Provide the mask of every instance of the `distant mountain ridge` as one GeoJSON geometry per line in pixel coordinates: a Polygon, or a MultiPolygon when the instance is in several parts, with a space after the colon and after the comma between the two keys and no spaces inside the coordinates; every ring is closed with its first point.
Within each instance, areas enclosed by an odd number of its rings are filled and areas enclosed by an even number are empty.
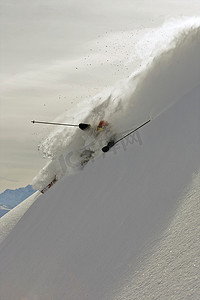
{"type": "Polygon", "coordinates": [[[24,200],[35,192],[35,191],[30,184],[25,187],[19,188],[14,190],[8,189],[7,189],[2,193],[0,195],[0,217],[1,217],[24,200]]]}

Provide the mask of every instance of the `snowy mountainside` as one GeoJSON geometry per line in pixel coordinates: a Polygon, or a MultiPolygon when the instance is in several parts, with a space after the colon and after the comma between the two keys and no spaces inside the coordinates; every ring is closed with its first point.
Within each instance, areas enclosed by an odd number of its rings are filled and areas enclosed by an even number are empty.
{"type": "Polygon", "coordinates": [[[148,47],[149,56],[145,58],[140,69],[137,70],[127,79],[122,80],[113,87],[84,102],[80,103],[76,109],[68,112],[67,122],[78,123],[83,122],[91,124],[92,129],[85,132],[71,128],[60,128],[53,132],[40,147],[45,155],[51,159],[47,164],[33,180],[33,185],[35,189],[41,190],[51,182],[55,178],[58,180],[66,174],[72,174],[82,167],[85,161],[84,152],[88,149],[91,154],[86,160],[94,159],[102,154],[101,149],[113,136],[118,137],[122,137],[122,132],[126,132],[130,129],[135,128],[151,118],[151,121],[176,102],[186,93],[199,84],[200,72],[200,61],[199,57],[200,39],[200,20],[197,18],[191,18],[184,21],[174,21],[174,23],[165,24],[162,29],[155,31],[152,37],[153,42],[151,52],[148,47]],[[109,120],[110,130],[100,134],[95,133],[97,125],[101,119],[109,120]],[[163,31],[166,35],[166,40],[160,45],[160,37],[163,36],[163,31]]]}
{"type": "Polygon", "coordinates": [[[0,219],[0,243],[3,241],[10,232],[16,225],[25,213],[33,203],[37,200],[41,193],[38,191],[28,197],[12,209],[7,212],[9,213],[4,214],[0,219]]]}
{"type": "MultiPolygon", "coordinates": [[[[180,300],[185,299],[198,300],[199,281],[196,267],[199,250],[199,227],[198,209],[199,202],[200,140],[199,132],[200,124],[200,77],[199,26],[195,18],[176,27],[174,39],[173,46],[170,51],[158,50],[149,62],[144,64],[138,73],[116,86],[107,96],[108,101],[101,101],[103,116],[110,116],[112,126],[117,133],[119,124],[120,131],[136,125],[150,112],[152,121],[148,126],[142,128],[137,136],[137,143],[127,139],[126,144],[119,144],[105,155],[97,156],[80,171],[63,178],[44,194],[37,193],[37,202],[33,198],[31,205],[12,230],[0,243],[0,300],[41,300],[58,299],[81,300],[114,300],[169,299],[180,300]],[[163,233],[171,238],[163,241],[163,233]],[[117,101],[111,102],[117,95],[121,95],[117,101]],[[111,115],[113,104],[116,113],[111,115]],[[144,259],[144,253],[148,259],[144,259]]],[[[78,151],[89,137],[82,137],[82,132],[75,130],[69,144],[67,138],[70,131],[60,129],[52,134],[44,146],[54,158],[36,179],[35,183],[42,187],[45,180],[60,172],[56,165],[57,153],[66,155],[66,146],[78,151]],[[54,161],[54,170],[51,168],[54,161]]],[[[78,169],[79,158],[77,153],[70,162],[71,166],[78,169]]],[[[84,107],[78,121],[88,121],[84,107]]],[[[62,169],[71,174],[72,168],[62,169]]],[[[94,115],[99,111],[98,105],[94,115]]],[[[91,108],[95,109],[95,102],[91,108]]]]}
{"type": "Polygon", "coordinates": [[[14,190],[8,189],[4,191],[4,192],[0,194],[0,217],[2,216],[11,209],[18,205],[20,203],[31,195],[36,191],[32,189],[31,185],[27,185],[26,187],[20,188],[14,190]]]}
{"type": "MultiPolygon", "coordinates": [[[[149,243],[159,241],[162,230],[167,228],[174,216],[179,205],[184,200],[184,192],[200,169],[199,159],[200,153],[200,143],[199,134],[200,86],[188,93],[174,106],[157,118],[148,126],[141,130],[142,145],[138,144],[128,145],[125,152],[122,147],[115,152],[111,151],[87,165],[82,172],[61,179],[58,183],[37,199],[6,238],[0,245],[0,287],[2,300],[37,299],[47,300],[51,299],[102,300],[124,299],[123,294],[128,299],[140,300],[143,292],[138,285],[137,292],[138,297],[133,297],[131,280],[136,276],[135,272],[139,258],[144,249],[148,248],[150,255],[149,243]],[[116,296],[115,291],[127,278],[126,274],[131,272],[129,280],[130,291],[122,289],[116,296]]],[[[170,288],[167,284],[164,290],[162,284],[154,285],[161,299],[169,299],[168,295],[173,296],[178,288],[180,292],[176,299],[189,299],[190,291],[183,288],[182,283],[186,280],[177,282],[170,288]]],[[[190,268],[185,274],[180,261],[176,269],[184,273],[196,292],[198,284],[191,275],[190,268]]],[[[191,239],[190,249],[199,249],[199,243],[191,239]]],[[[149,299],[153,298],[154,290],[147,289],[149,299]]],[[[140,277],[139,282],[143,279],[142,284],[149,282],[149,278],[140,277]]],[[[185,253],[186,261],[191,258],[185,253]]],[[[185,249],[184,243],[179,249],[185,249]]],[[[191,234],[194,228],[189,228],[191,234]]],[[[160,272],[165,271],[161,266],[160,272]]],[[[173,243],[176,236],[173,236],[173,243]]],[[[159,274],[164,277],[164,273],[159,274]]]]}

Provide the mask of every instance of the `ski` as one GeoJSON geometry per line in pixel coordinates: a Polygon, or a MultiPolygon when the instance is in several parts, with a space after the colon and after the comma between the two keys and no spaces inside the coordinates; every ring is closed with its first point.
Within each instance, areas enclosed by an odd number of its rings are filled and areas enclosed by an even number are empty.
{"type": "Polygon", "coordinates": [[[92,125],[84,123],[76,124],[70,124],[62,123],[50,122],[42,121],[38,121],[32,120],[34,121],[31,121],[34,125],[35,123],[40,124],[54,125],[58,125],[72,127],[78,127],[82,130],[85,130],[87,129],[92,125]]]}
{"type": "Polygon", "coordinates": [[[102,150],[104,153],[109,151],[113,146],[125,138],[141,128],[150,122],[151,121],[150,119],[138,127],[131,131],[127,134],[119,139],[115,141],[116,140],[110,140],[107,145],[102,148],[102,150]]]}
{"type": "Polygon", "coordinates": [[[47,190],[51,188],[57,181],[56,176],[47,186],[43,188],[40,192],[44,194],[47,190]]]}

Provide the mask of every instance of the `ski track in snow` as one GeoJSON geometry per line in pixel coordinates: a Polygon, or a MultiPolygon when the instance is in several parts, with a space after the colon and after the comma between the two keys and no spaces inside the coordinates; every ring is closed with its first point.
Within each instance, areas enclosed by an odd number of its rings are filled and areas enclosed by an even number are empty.
{"type": "Polygon", "coordinates": [[[70,175],[80,170],[83,160],[82,155],[86,148],[94,152],[88,160],[95,158],[102,155],[101,148],[106,145],[110,138],[115,134],[121,138],[121,133],[138,126],[150,119],[155,118],[181,98],[193,88],[199,84],[200,80],[200,18],[184,18],[177,21],[173,20],[165,24],[160,28],[151,32],[151,36],[147,35],[138,43],[134,55],[130,54],[130,61],[143,57],[141,68],[135,71],[130,77],[119,82],[113,87],[104,91],[91,99],[82,102],[74,109],[69,111],[63,122],[79,123],[81,122],[90,123],[93,129],[89,132],[85,132],[72,128],[59,128],[51,133],[39,148],[43,151],[44,156],[49,157],[50,161],[46,165],[33,180],[33,188],[41,190],[51,182],[56,177],[57,181],[66,174],[70,175]],[[111,130],[102,134],[97,135],[94,133],[97,125],[101,119],[108,120],[111,125],[111,130]]]}

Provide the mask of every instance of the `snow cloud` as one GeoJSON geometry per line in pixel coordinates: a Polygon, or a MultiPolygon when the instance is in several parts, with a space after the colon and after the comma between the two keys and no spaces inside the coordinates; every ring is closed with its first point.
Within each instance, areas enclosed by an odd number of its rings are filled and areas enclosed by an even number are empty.
{"type": "MultiPolygon", "coordinates": [[[[84,99],[92,97],[103,89],[113,85],[117,81],[128,76],[142,61],[136,52],[135,46],[146,31],[146,28],[156,28],[169,17],[176,17],[182,15],[195,15],[200,9],[199,1],[193,0],[188,7],[187,0],[143,1],[134,0],[116,1],[96,1],[86,0],[83,7],[78,1],[54,1],[40,0],[36,2],[28,3],[24,0],[17,1],[9,0],[1,4],[2,45],[1,50],[1,69],[0,73],[1,83],[1,131],[0,138],[3,150],[1,162],[9,162],[3,169],[3,173],[16,179],[19,177],[22,185],[28,184],[35,173],[44,163],[37,153],[37,144],[50,132],[48,128],[32,126],[29,121],[34,118],[46,120],[52,120],[84,99]],[[21,170],[17,178],[13,166],[17,162],[22,163],[27,162],[27,168],[21,170]],[[29,161],[34,161],[31,172],[29,172],[29,161]],[[28,155],[25,145],[29,145],[32,150],[28,155]],[[15,148],[19,138],[20,131],[20,144],[17,148],[17,154],[15,148]],[[24,159],[25,152],[28,158],[24,159]]],[[[3,184],[2,187],[18,187],[11,185],[3,184]]]]}
{"type": "MultiPolygon", "coordinates": [[[[153,120],[176,102],[192,89],[196,87],[200,84],[200,59],[199,55],[200,41],[200,18],[191,18],[170,22],[168,27],[166,24],[160,29],[154,31],[152,35],[153,42],[151,46],[151,55],[147,55],[141,67],[128,78],[116,84],[111,88],[99,94],[90,101],[84,101],[74,110],[70,112],[73,123],[78,123],[82,120],[87,123],[91,124],[93,130],[95,130],[95,125],[102,119],[109,120],[112,129],[103,135],[95,135],[95,132],[84,133],[77,129],[60,128],[52,133],[44,142],[41,147],[45,155],[51,158],[51,161],[41,170],[39,174],[34,180],[34,188],[41,190],[55,178],[60,179],[65,173],[72,174],[74,171],[74,165],[82,167],[85,149],[89,150],[92,154],[88,160],[101,155],[101,149],[100,144],[105,140],[105,144],[116,135],[117,139],[121,137],[121,133],[131,128],[136,128],[148,120],[153,120]],[[69,168],[64,170],[60,162],[61,155],[69,160],[69,153],[73,154],[73,164],[68,164],[69,168]],[[165,43],[165,48],[160,42],[160,38],[165,32],[167,39],[165,43]]],[[[143,46],[145,40],[139,45],[143,46]]],[[[149,48],[147,50],[149,54],[149,48]]]]}

